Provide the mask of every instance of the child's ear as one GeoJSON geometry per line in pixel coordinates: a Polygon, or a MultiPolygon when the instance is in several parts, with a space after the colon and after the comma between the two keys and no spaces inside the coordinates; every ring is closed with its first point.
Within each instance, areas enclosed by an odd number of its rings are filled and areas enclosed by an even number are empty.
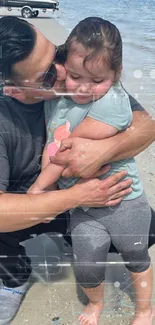
{"type": "Polygon", "coordinates": [[[25,92],[21,89],[15,86],[5,86],[3,90],[4,95],[14,98],[20,101],[24,101],[25,99],[25,92]]]}

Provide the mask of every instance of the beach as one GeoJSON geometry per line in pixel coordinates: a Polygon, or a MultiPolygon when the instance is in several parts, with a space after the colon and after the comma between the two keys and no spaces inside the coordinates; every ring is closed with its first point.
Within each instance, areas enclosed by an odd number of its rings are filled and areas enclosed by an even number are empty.
{"type": "MultiPolygon", "coordinates": [[[[69,325],[78,324],[77,319],[83,307],[81,301],[83,297],[79,288],[77,289],[69,257],[63,260],[63,264],[53,269],[52,266],[48,266],[47,260],[55,261],[53,263],[61,261],[61,257],[52,239],[43,235],[37,239],[33,239],[26,244],[27,251],[31,256],[34,263],[34,273],[37,280],[30,289],[17,315],[11,325],[21,325],[28,324],[35,325],[50,324],[69,325]],[[41,264],[40,270],[38,264],[41,264]],[[79,292],[79,298],[77,295],[79,292]]],[[[109,254],[106,276],[105,287],[105,308],[99,325],[104,324],[109,325],[114,323],[119,325],[123,324],[127,325],[133,315],[134,308],[133,295],[129,274],[124,265],[119,255],[113,254],[109,254]]],[[[152,83],[155,79],[145,75],[139,64],[137,68],[133,67],[131,72],[131,66],[132,62],[125,66],[122,78],[123,84],[130,93],[139,100],[149,113],[155,117],[155,111],[153,106],[152,83]],[[150,78],[151,86],[148,85],[147,79],[150,78]],[[143,76],[139,77],[141,72],[143,76]],[[144,74],[146,79],[144,80],[144,74]]],[[[155,143],[136,158],[144,188],[151,206],[155,208],[155,143]]],[[[54,19],[46,19],[42,16],[41,18],[29,20],[45,34],[45,36],[56,44],[60,44],[64,42],[69,32],[54,19]]],[[[153,267],[154,265],[154,279],[155,277],[155,245],[150,251],[153,267]]],[[[155,291],[153,294],[153,301],[155,305],[155,291]]]]}

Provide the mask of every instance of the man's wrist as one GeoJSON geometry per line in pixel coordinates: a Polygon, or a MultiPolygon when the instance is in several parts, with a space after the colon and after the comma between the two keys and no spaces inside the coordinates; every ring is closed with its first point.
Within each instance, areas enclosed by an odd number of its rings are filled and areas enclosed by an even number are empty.
{"type": "Polygon", "coordinates": [[[113,137],[102,140],[100,140],[100,149],[99,147],[100,152],[100,156],[98,157],[98,161],[101,167],[106,164],[113,161],[114,157],[116,156],[118,152],[118,148],[120,145],[119,139],[118,138],[118,134],[117,136],[113,136],[113,137]]]}
{"type": "MultiPolygon", "coordinates": [[[[75,208],[80,205],[83,200],[83,196],[82,191],[80,186],[76,185],[68,189],[57,190],[42,194],[40,195],[47,195],[48,204],[50,204],[53,217],[64,212],[73,208],[75,208]],[[54,210],[55,207],[55,212],[54,210]]],[[[45,216],[42,220],[46,219],[49,216],[45,216]]]]}
{"type": "Polygon", "coordinates": [[[69,207],[68,209],[76,208],[77,207],[81,205],[83,201],[84,195],[84,194],[80,185],[78,184],[77,184],[72,187],[64,191],[68,193],[64,194],[66,195],[68,199],[67,204],[68,202],[69,207]]]}

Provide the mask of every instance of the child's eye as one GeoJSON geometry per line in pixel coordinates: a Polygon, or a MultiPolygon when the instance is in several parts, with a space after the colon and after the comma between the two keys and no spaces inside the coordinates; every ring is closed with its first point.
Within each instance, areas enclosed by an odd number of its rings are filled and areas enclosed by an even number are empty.
{"type": "Polygon", "coordinates": [[[71,78],[75,80],[79,79],[79,76],[75,75],[70,75],[71,78]]]}
{"type": "Polygon", "coordinates": [[[104,82],[104,79],[100,80],[93,80],[94,83],[98,84],[104,82]]]}

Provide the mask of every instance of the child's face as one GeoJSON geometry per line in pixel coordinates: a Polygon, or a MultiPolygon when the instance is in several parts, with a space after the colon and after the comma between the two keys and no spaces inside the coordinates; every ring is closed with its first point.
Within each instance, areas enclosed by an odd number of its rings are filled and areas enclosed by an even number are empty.
{"type": "Polygon", "coordinates": [[[76,103],[81,104],[86,104],[102,97],[111,87],[115,80],[115,72],[112,70],[110,70],[106,63],[103,62],[103,58],[99,57],[94,59],[89,60],[83,64],[84,59],[90,52],[90,50],[86,50],[83,46],[79,44],[78,47],[78,51],[74,51],[68,56],[65,67],[67,72],[66,83],[66,88],[67,92],[72,93],[71,97],[76,103]]]}

